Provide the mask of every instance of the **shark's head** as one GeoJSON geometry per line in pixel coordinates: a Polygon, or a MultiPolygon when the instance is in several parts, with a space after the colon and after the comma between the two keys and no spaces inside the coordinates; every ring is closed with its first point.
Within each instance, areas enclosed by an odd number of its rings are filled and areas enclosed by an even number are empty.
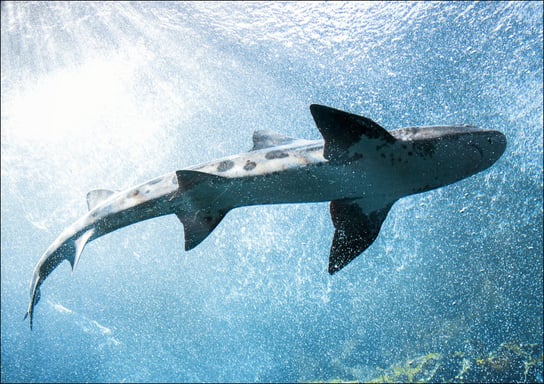
{"type": "Polygon", "coordinates": [[[496,162],[501,157],[505,150],[507,142],[504,134],[500,132],[492,130],[480,130],[476,129],[472,133],[468,135],[468,140],[467,144],[472,146],[479,151],[481,158],[480,163],[476,172],[482,171],[488,168],[496,162]]]}
{"type": "Polygon", "coordinates": [[[472,126],[465,125],[457,126],[441,127],[437,142],[437,147],[441,149],[444,155],[454,159],[460,163],[467,174],[462,176],[466,177],[482,171],[488,168],[496,162],[504,152],[506,147],[506,139],[505,135],[497,131],[480,129],[472,126]]]}
{"type": "MultiPolygon", "coordinates": [[[[506,147],[506,137],[500,132],[492,130],[486,130],[467,125],[424,127],[399,129],[391,133],[402,142],[412,142],[414,152],[423,160],[420,170],[428,174],[429,187],[435,187],[449,184],[473,175],[486,169],[495,163],[502,155],[506,147]]],[[[427,190],[432,188],[422,188],[427,190]]]]}

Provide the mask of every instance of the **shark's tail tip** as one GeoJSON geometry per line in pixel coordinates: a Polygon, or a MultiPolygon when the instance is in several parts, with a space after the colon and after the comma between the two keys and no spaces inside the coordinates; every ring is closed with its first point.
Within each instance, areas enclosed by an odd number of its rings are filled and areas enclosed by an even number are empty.
{"type": "Polygon", "coordinates": [[[23,321],[24,321],[28,318],[26,317],[30,317],[30,323],[29,321],[30,330],[32,331],[33,322],[32,321],[32,314],[28,311],[27,311],[24,316],[23,321]]]}

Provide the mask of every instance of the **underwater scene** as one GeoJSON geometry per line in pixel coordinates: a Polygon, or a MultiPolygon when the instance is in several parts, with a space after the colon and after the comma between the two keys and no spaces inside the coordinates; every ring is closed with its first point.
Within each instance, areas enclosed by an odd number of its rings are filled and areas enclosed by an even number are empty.
{"type": "MultiPolygon", "coordinates": [[[[1,2],[1,382],[543,382],[543,2],[15,2],[1,2]],[[450,185],[401,198],[393,204],[373,244],[333,276],[327,272],[335,230],[328,202],[257,205],[232,209],[199,245],[185,251],[187,229],[174,214],[143,220],[95,239],[96,232],[84,234],[89,242],[79,258],[60,263],[37,292],[30,330],[28,314],[33,269],[57,237],[88,213],[87,192],[95,190],[127,190],[167,174],[253,149],[254,131],[270,131],[287,138],[323,140],[309,107],[315,103],[369,118],[389,131],[405,127],[468,125],[503,133],[507,143],[503,155],[489,168],[450,185]]],[[[364,191],[367,196],[382,196],[388,192],[378,187],[364,191]]],[[[218,169],[228,170],[233,164],[223,160],[218,169]]],[[[85,244],[75,241],[73,250],[80,252],[85,244]]],[[[461,152],[452,162],[467,160],[461,152]]],[[[283,153],[273,155],[279,165],[283,153]]]]}

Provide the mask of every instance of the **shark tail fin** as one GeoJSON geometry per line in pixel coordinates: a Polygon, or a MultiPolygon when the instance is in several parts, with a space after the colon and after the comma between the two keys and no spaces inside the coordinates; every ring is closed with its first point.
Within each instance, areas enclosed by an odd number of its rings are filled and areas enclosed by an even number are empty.
{"type": "Polygon", "coordinates": [[[30,288],[30,302],[26,313],[23,319],[30,318],[30,327],[32,330],[34,309],[40,299],[40,286],[50,273],[61,264],[64,260],[68,260],[72,267],[73,272],[76,268],[83,250],[85,246],[92,238],[95,233],[95,228],[90,228],[77,235],[75,239],[71,238],[67,240],[61,245],[56,247],[52,250],[47,250],[33,272],[30,288]]]}
{"type": "Polygon", "coordinates": [[[224,177],[196,171],[181,170],[176,172],[179,187],[175,194],[170,199],[175,207],[174,210],[177,216],[184,226],[185,242],[185,250],[190,250],[198,245],[213,231],[232,207],[227,200],[229,196],[224,192],[228,189],[229,179],[224,177]]]}

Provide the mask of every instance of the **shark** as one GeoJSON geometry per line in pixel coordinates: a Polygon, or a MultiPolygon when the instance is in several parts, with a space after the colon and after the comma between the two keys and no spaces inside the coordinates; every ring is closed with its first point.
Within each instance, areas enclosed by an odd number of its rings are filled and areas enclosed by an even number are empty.
{"type": "Polygon", "coordinates": [[[185,251],[193,249],[208,237],[229,211],[238,207],[271,204],[330,202],[330,213],[334,229],[329,255],[328,272],[334,274],[342,269],[368,248],[375,240],[393,204],[403,197],[428,191],[454,183],[489,168],[502,156],[507,144],[505,135],[495,130],[480,129],[469,125],[410,127],[388,131],[369,118],[321,105],[311,104],[310,111],[323,140],[294,139],[271,131],[256,131],[253,135],[253,148],[248,152],[212,161],[166,174],[134,187],[118,192],[102,189],[87,193],[88,212],[62,232],[43,254],[34,269],[30,284],[30,300],[25,318],[29,317],[31,330],[35,306],[40,299],[40,286],[58,265],[67,260],[75,271],[86,244],[117,229],[139,222],[164,215],[175,214],[184,226],[185,251]]]}

